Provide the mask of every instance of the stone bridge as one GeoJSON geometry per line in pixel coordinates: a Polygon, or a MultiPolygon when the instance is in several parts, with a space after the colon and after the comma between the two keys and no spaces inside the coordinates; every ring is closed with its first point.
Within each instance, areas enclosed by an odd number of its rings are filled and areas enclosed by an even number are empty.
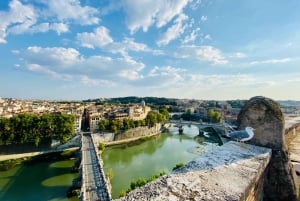
{"type": "MultiPolygon", "coordinates": [[[[210,127],[214,129],[216,134],[215,136],[221,144],[223,144],[223,140],[222,137],[228,138],[226,134],[235,130],[236,129],[232,126],[224,122],[225,123],[210,123],[191,121],[174,120],[170,120],[165,123],[174,124],[177,126],[180,134],[182,133],[184,129],[183,126],[188,126],[192,125],[197,127],[199,131],[199,135],[203,135],[204,134],[203,131],[204,128],[210,127]]],[[[205,138],[205,135],[204,136],[205,138]]]]}
{"type": "Polygon", "coordinates": [[[81,144],[82,142],[81,151],[82,156],[81,167],[81,172],[82,182],[80,200],[85,201],[111,201],[111,196],[109,186],[105,177],[103,169],[101,160],[93,139],[93,135],[90,133],[85,133],[82,136],[81,144]]]}

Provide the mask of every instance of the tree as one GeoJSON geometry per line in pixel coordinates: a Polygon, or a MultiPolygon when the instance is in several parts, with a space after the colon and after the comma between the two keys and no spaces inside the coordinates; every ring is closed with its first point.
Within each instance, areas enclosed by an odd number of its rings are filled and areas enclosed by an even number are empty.
{"type": "Polygon", "coordinates": [[[149,127],[153,127],[157,122],[157,120],[156,113],[152,111],[150,111],[147,115],[146,119],[146,123],[149,127]]]}
{"type": "Polygon", "coordinates": [[[219,123],[221,121],[222,117],[221,113],[218,112],[213,110],[214,109],[210,109],[208,112],[208,116],[212,122],[217,123],[219,123]]]}
{"type": "Polygon", "coordinates": [[[108,128],[109,126],[109,121],[106,119],[102,119],[104,120],[100,120],[99,125],[98,123],[99,129],[100,131],[104,131],[110,129],[108,128]]]}
{"type": "Polygon", "coordinates": [[[14,116],[8,119],[4,118],[0,120],[0,144],[20,144],[30,142],[34,142],[37,147],[42,140],[59,139],[62,143],[66,142],[69,138],[73,136],[74,132],[75,117],[73,115],[61,114],[56,114],[52,115],[48,114],[44,114],[40,116],[31,114],[22,114],[14,116]]]}
{"type": "Polygon", "coordinates": [[[124,130],[127,130],[131,128],[130,124],[130,120],[128,118],[124,118],[126,119],[123,119],[123,126],[124,130]]]}
{"type": "Polygon", "coordinates": [[[162,106],[161,108],[160,106],[159,113],[163,115],[164,119],[166,120],[170,119],[170,115],[166,106],[162,106]]]}

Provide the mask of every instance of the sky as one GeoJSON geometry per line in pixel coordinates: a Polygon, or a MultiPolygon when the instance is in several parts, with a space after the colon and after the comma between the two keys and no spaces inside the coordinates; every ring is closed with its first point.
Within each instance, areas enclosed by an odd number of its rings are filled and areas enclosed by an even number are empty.
{"type": "Polygon", "coordinates": [[[76,100],[130,96],[146,97],[144,96],[175,98],[229,100],[227,99],[248,99],[254,96],[260,95],[279,100],[300,100],[300,0],[279,0],[128,0],[0,0],[0,97],[9,97],[27,99],[76,100]]]}

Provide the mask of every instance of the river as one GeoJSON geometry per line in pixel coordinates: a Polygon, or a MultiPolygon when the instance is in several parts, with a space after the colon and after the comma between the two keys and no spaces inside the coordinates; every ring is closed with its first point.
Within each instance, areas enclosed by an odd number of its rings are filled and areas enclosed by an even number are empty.
{"type": "MultiPolygon", "coordinates": [[[[203,138],[198,138],[198,141],[194,138],[199,132],[197,127],[193,126],[184,126],[184,135],[178,135],[178,128],[174,127],[170,128],[168,133],[163,133],[144,142],[138,144],[122,145],[106,148],[102,156],[104,161],[104,172],[112,169],[114,177],[111,179],[112,189],[112,198],[118,198],[120,190],[128,190],[131,181],[140,177],[147,178],[162,171],[170,172],[177,163],[186,163],[206,151],[215,148],[217,145],[208,142],[203,138]]],[[[72,181],[79,174],[70,173],[71,168],[75,163],[74,159],[56,162],[42,162],[31,164],[26,164],[15,167],[7,171],[0,172],[0,201],[74,201],[78,198],[66,199],[66,191],[71,185],[72,181]]]]}
{"type": "Polygon", "coordinates": [[[172,126],[169,130],[169,133],[163,133],[158,136],[137,145],[122,145],[107,148],[103,153],[104,169],[105,173],[112,168],[113,174],[113,178],[110,180],[112,185],[112,198],[118,198],[120,191],[124,190],[126,191],[130,186],[130,182],[141,177],[147,178],[162,171],[170,172],[177,163],[185,163],[205,152],[216,147],[217,145],[213,143],[206,142],[204,138],[200,138],[197,142],[194,138],[199,132],[197,126],[184,126],[184,135],[178,135],[178,128],[172,126]]]}
{"type": "Polygon", "coordinates": [[[0,171],[0,200],[3,201],[74,201],[79,199],[75,198],[71,199],[66,198],[66,194],[67,190],[71,185],[73,179],[77,177],[78,173],[70,173],[70,169],[74,164],[76,160],[64,160],[66,161],[50,162],[40,162],[38,163],[21,165],[13,168],[7,171],[0,171]]]}

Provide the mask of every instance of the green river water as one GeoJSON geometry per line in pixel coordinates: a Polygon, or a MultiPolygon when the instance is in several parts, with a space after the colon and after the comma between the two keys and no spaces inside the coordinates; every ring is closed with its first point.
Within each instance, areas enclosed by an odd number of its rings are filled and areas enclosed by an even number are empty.
{"type": "Polygon", "coordinates": [[[194,138],[199,132],[197,127],[193,126],[185,126],[183,135],[178,135],[178,128],[172,127],[169,129],[169,133],[163,133],[152,139],[146,141],[138,145],[129,146],[125,145],[105,149],[103,156],[104,166],[104,171],[113,170],[113,178],[110,180],[112,185],[112,198],[118,198],[121,190],[127,190],[130,186],[130,182],[141,177],[148,178],[152,175],[160,172],[163,170],[168,173],[176,164],[181,162],[186,163],[204,152],[216,147],[216,144],[208,143],[202,138],[197,141],[194,138]]]}
{"type": "Polygon", "coordinates": [[[0,171],[0,200],[3,201],[68,201],[79,200],[77,199],[67,199],[66,196],[67,189],[69,188],[72,183],[72,180],[77,177],[78,173],[70,173],[70,169],[74,164],[75,160],[65,160],[67,161],[51,162],[43,162],[32,164],[21,165],[11,169],[7,171],[0,171]]]}
{"type": "MultiPolygon", "coordinates": [[[[113,198],[118,198],[120,190],[128,190],[131,181],[140,177],[146,178],[163,170],[169,172],[176,164],[181,162],[185,163],[196,157],[206,151],[214,148],[216,144],[208,143],[202,138],[195,140],[194,138],[198,133],[198,129],[193,126],[185,126],[183,135],[178,135],[178,128],[170,127],[169,133],[163,133],[151,139],[141,143],[133,145],[125,145],[106,148],[103,154],[104,166],[104,171],[113,170],[113,179],[111,179],[112,189],[112,194],[113,198]]],[[[70,173],[70,168],[74,165],[75,160],[66,160],[68,161],[50,162],[44,162],[28,165],[21,165],[4,172],[0,172],[0,201],[68,201],[79,200],[75,198],[71,199],[66,198],[66,191],[70,186],[73,179],[77,177],[77,174],[70,173]]]]}

